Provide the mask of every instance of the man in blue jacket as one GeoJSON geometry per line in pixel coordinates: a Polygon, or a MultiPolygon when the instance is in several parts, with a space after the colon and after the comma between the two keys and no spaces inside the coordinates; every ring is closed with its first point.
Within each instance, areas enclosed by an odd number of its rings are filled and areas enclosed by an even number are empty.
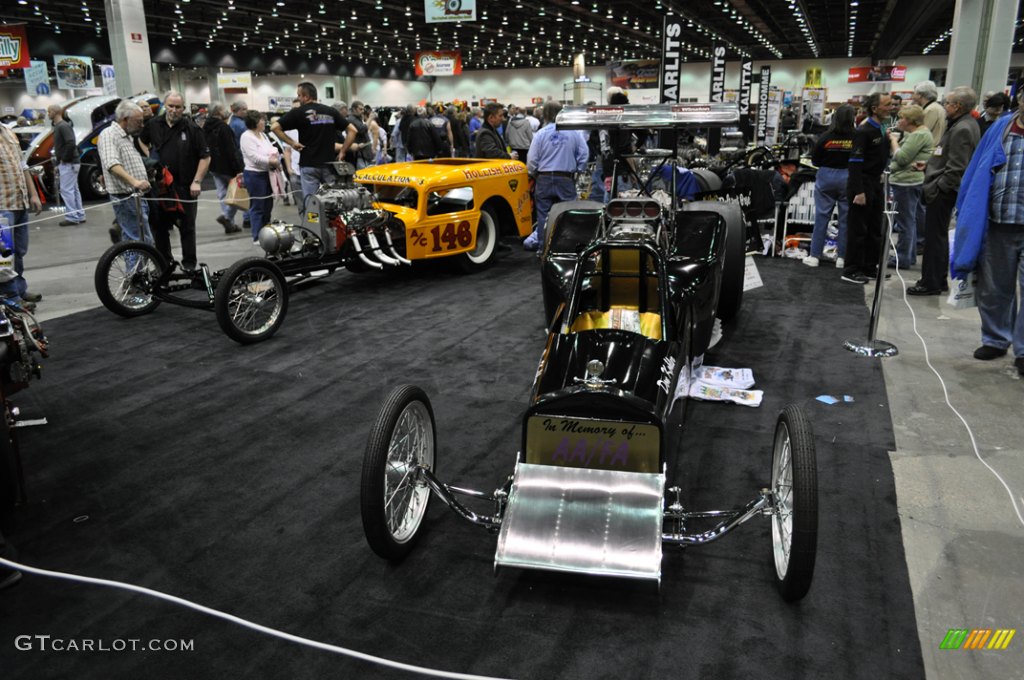
{"type": "Polygon", "coordinates": [[[976,359],[991,360],[1005,356],[1012,345],[1017,372],[1024,377],[1024,310],[1017,296],[1017,285],[1024,286],[1024,81],[1019,81],[1016,87],[1017,111],[999,118],[987,130],[964,175],[957,207],[958,214],[951,271],[953,277],[963,279],[976,268],[978,273],[976,297],[981,321],[982,345],[973,352],[976,359]]]}

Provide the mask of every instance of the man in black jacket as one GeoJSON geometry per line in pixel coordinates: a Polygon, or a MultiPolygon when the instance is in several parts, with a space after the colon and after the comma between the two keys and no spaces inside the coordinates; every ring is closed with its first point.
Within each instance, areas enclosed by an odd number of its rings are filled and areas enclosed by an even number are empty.
{"type": "Polygon", "coordinates": [[[947,289],[947,275],[949,267],[949,254],[948,233],[952,211],[956,204],[961,180],[980,138],[980,128],[971,113],[977,102],[977,96],[971,88],[960,86],[946,94],[943,104],[946,114],[946,129],[927,164],[922,192],[926,208],[924,228],[925,241],[920,280],[906,290],[909,295],[938,295],[947,289]]]}
{"type": "Polygon", "coordinates": [[[869,95],[864,105],[868,116],[855,131],[849,162],[847,193],[849,204],[845,266],[842,275],[842,281],[864,285],[876,274],[881,247],[884,200],[881,177],[888,164],[891,147],[882,133],[882,123],[890,118],[892,105],[890,95],[882,93],[874,93],[869,95]]]}
{"type": "Polygon", "coordinates": [[[210,152],[203,131],[184,115],[184,97],[179,93],[171,90],[164,98],[165,113],[150,120],[142,130],[139,140],[150,149],[150,157],[158,161],[171,173],[172,179],[156,197],[159,201],[151,214],[151,226],[156,247],[169,262],[173,260],[170,242],[170,228],[176,225],[179,230],[182,252],[182,268],[187,271],[194,270],[197,264],[195,224],[197,209],[196,200],[201,192],[201,184],[210,166],[210,152]]]}
{"type": "Polygon", "coordinates": [[[484,106],[484,121],[476,135],[476,146],[474,157],[484,159],[510,159],[501,136],[497,133],[497,128],[501,125],[504,119],[504,108],[496,102],[491,102],[484,106]]]}
{"type": "Polygon", "coordinates": [[[406,144],[409,154],[416,160],[431,159],[441,155],[442,143],[439,135],[427,116],[425,107],[420,106],[416,110],[416,117],[409,126],[406,144]]]}
{"type": "Polygon", "coordinates": [[[60,180],[59,184],[60,194],[66,208],[65,219],[59,222],[60,227],[73,226],[84,223],[86,219],[79,187],[80,155],[72,125],[63,117],[63,107],[58,104],[53,104],[48,107],[48,115],[53,125],[54,152],[56,167],[60,180]]]}
{"type": "Polygon", "coordinates": [[[240,232],[241,228],[234,223],[234,217],[238,210],[235,206],[231,206],[224,203],[229,183],[243,171],[243,164],[239,150],[236,144],[234,132],[227,123],[229,111],[226,105],[218,102],[211,106],[204,130],[211,154],[210,171],[214,178],[218,198],[221,202],[221,215],[216,218],[227,234],[240,232]]]}

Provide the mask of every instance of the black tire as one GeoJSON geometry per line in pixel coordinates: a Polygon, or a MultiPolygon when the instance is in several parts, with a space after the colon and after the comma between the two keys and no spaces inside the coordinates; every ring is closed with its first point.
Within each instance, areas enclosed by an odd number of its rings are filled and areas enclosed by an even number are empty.
{"type": "Polygon", "coordinates": [[[283,323],[288,309],[288,290],[284,275],[275,264],[263,258],[251,257],[236,262],[228,268],[218,282],[214,304],[217,321],[223,331],[232,339],[242,344],[250,344],[269,339],[283,323]]]}
{"type": "Polygon", "coordinates": [[[423,390],[413,385],[403,385],[393,390],[386,399],[370,432],[363,460],[360,500],[362,523],[367,541],[374,552],[385,559],[396,561],[405,557],[413,548],[430,501],[431,490],[415,471],[421,465],[435,470],[436,450],[436,429],[431,404],[423,390]],[[402,498],[398,497],[406,481],[402,498]],[[396,497],[400,504],[396,513],[396,497]]]}
{"type": "Polygon", "coordinates": [[[793,601],[803,598],[809,590],[813,577],[815,563],[818,526],[818,498],[815,448],[812,428],[802,409],[790,404],[780,414],[777,421],[773,446],[772,478],[771,489],[774,499],[774,512],[770,517],[772,524],[772,558],[776,583],[784,600],[793,601]]]}
{"type": "Polygon", "coordinates": [[[158,281],[168,269],[167,261],[152,245],[139,241],[123,241],[108,248],[99,259],[94,276],[94,285],[99,299],[108,310],[125,317],[136,317],[151,313],[162,301],[154,295],[158,281]]]}
{"type": "Polygon", "coordinates": [[[96,199],[103,199],[107,198],[108,194],[103,176],[99,158],[97,153],[90,153],[83,158],[79,174],[79,187],[83,198],[96,199]]]}
{"type": "Polygon", "coordinates": [[[19,465],[14,431],[9,426],[6,407],[2,407],[0,414],[0,533],[8,535],[14,532],[15,524],[15,509],[18,501],[20,484],[19,465]]]}
{"type": "Polygon", "coordinates": [[[456,261],[458,269],[464,273],[473,273],[487,268],[494,262],[497,251],[500,234],[498,217],[492,208],[485,206],[480,209],[480,219],[477,227],[476,242],[473,250],[459,255],[456,261]]]}
{"type": "Polygon", "coordinates": [[[725,323],[734,319],[739,312],[742,305],[746,257],[745,253],[746,237],[744,220],[741,208],[737,203],[726,201],[699,201],[686,204],[685,210],[711,211],[720,214],[725,222],[726,228],[724,254],[722,265],[722,275],[716,311],[715,315],[725,323]]]}

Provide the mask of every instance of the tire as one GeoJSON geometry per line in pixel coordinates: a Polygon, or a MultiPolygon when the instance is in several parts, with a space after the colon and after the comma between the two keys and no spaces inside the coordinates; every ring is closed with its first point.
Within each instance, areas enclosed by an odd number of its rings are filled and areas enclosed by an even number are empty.
{"type": "Polygon", "coordinates": [[[288,305],[288,290],[284,276],[276,265],[263,258],[251,257],[236,262],[226,270],[217,285],[214,304],[217,321],[224,333],[240,344],[250,344],[270,339],[282,324],[286,316],[288,305]]]}
{"type": "Polygon", "coordinates": [[[776,583],[783,598],[788,601],[797,601],[805,596],[811,584],[815,565],[818,524],[818,504],[816,458],[812,428],[802,409],[790,404],[779,414],[774,436],[771,490],[774,498],[774,513],[770,516],[772,524],[772,554],[776,583]]]}
{"type": "Polygon", "coordinates": [[[722,275],[717,306],[715,315],[726,324],[736,317],[742,305],[746,257],[745,250],[746,238],[743,214],[737,203],[726,201],[698,201],[687,204],[684,209],[688,211],[692,210],[716,212],[721,215],[726,224],[725,245],[722,266],[722,275]]]}
{"type": "Polygon", "coordinates": [[[458,269],[464,273],[472,273],[485,269],[493,263],[497,250],[499,235],[498,225],[499,221],[492,208],[484,206],[480,211],[480,219],[477,227],[476,242],[474,250],[459,255],[457,261],[458,269]]]}
{"type": "Polygon", "coordinates": [[[436,454],[436,429],[431,405],[423,390],[413,385],[403,385],[393,390],[386,399],[370,432],[364,456],[361,479],[361,516],[366,540],[375,553],[388,560],[397,561],[405,557],[413,547],[430,500],[431,491],[415,471],[420,464],[434,471],[436,454]]]}
{"type": "Polygon", "coordinates": [[[15,529],[15,510],[19,495],[19,467],[16,442],[14,438],[14,431],[10,429],[7,408],[3,407],[0,416],[0,533],[10,535],[15,529]]]}
{"type": "Polygon", "coordinates": [[[99,299],[106,308],[118,315],[130,318],[145,315],[154,310],[162,301],[153,295],[158,281],[168,269],[167,261],[152,245],[139,241],[124,241],[110,247],[99,259],[94,276],[94,285],[99,299]]]}
{"type": "Polygon", "coordinates": [[[100,199],[105,199],[108,195],[103,176],[98,154],[93,153],[83,158],[79,176],[79,187],[83,198],[100,199]]]}

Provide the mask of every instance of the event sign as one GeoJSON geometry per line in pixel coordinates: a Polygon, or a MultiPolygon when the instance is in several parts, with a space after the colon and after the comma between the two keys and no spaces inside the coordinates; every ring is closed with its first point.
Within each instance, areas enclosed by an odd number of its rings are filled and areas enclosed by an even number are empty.
{"type": "Polygon", "coordinates": [[[769,92],[771,76],[771,67],[765,64],[761,69],[760,78],[756,136],[757,142],[762,143],[766,140],[767,133],[768,105],[769,92]]]}
{"type": "Polygon", "coordinates": [[[850,68],[848,74],[848,83],[861,82],[905,82],[907,66],[897,65],[888,65],[886,66],[862,67],[850,68]]]}
{"type": "Polygon", "coordinates": [[[217,87],[223,90],[249,90],[252,86],[252,77],[251,72],[233,72],[231,73],[219,73],[217,76],[217,87]]]}
{"type": "Polygon", "coordinates": [[[102,87],[104,95],[117,96],[115,68],[111,65],[107,64],[97,64],[96,67],[102,77],[102,87]]]}
{"type": "Polygon", "coordinates": [[[712,52],[711,73],[710,102],[722,102],[725,89],[726,61],[725,59],[726,49],[724,45],[715,45],[712,52]]]}
{"type": "Polygon", "coordinates": [[[415,76],[446,76],[461,75],[462,67],[461,52],[457,49],[447,51],[421,51],[415,53],[415,76]]]}
{"type": "Polygon", "coordinates": [[[16,25],[0,25],[0,69],[27,69],[30,65],[30,58],[25,24],[16,25]]]}
{"type": "Polygon", "coordinates": [[[53,58],[55,67],[58,89],[66,89],[70,90],[81,89],[91,89],[95,87],[93,67],[93,61],[91,57],[66,55],[55,55],[53,58]]]}
{"type": "Polygon", "coordinates": [[[628,90],[645,89],[657,89],[661,62],[656,59],[645,60],[613,61],[608,64],[608,73],[607,80],[610,85],[620,87],[628,90]]]}
{"type": "Polygon", "coordinates": [[[679,82],[681,58],[681,46],[682,22],[675,20],[671,20],[666,16],[663,22],[661,71],[660,86],[660,103],[675,103],[679,101],[679,82]]]}
{"type": "Polygon", "coordinates": [[[476,0],[424,0],[424,11],[426,23],[441,23],[476,20],[476,0]]]}
{"type": "Polygon", "coordinates": [[[51,94],[49,80],[47,63],[43,61],[31,61],[30,66],[23,70],[25,80],[26,90],[30,95],[47,95],[51,94]]]}

